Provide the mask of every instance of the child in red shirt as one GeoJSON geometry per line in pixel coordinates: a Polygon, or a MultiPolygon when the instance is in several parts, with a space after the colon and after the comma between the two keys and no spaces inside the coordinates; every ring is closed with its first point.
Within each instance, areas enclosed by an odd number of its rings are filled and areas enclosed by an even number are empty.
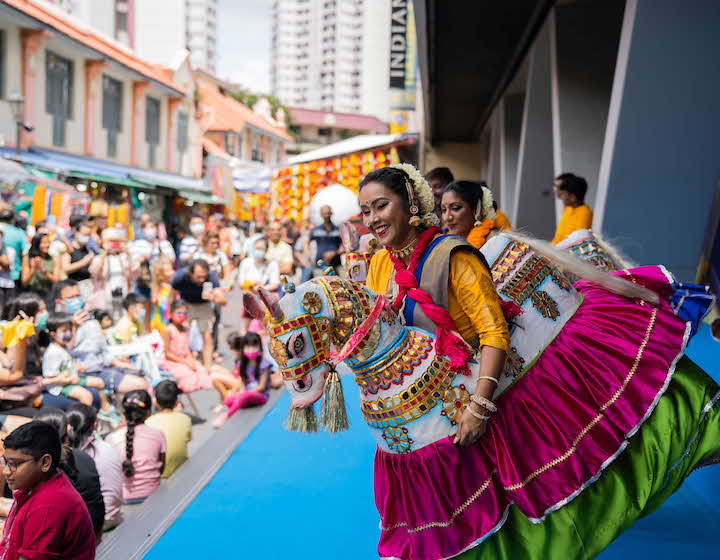
{"type": "Polygon", "coordinates": [[[61,558],[65,560],[92,560],[95,555],[96,541],[90,516],[83,500],[63,473],[58,470],[61,452],[61,444],[57,433],[53,427],[43,422],[33,421],[19,427],[7,436],[4,442],[4,454],[0,459],[0,463],[7,483],[14,494],[14,502],[6,521],[0,546],[0,560],[5,560],[61,558]]]}

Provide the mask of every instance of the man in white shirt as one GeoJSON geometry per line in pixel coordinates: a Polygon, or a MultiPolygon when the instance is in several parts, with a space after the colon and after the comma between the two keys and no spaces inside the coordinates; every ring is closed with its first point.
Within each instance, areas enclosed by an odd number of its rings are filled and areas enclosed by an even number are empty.
{"type": "Polygon", "coordinates": [[[282,232],[282,225],[278,222],[272,222],[267,226],[268,246],[266,257],[268,261],[277,261],[280,274],[288,275],[292,275],[293,270],[294,258],[292,247],[286,242],[281,240],[282,232]]]}
{"type": "Polygon", "coordinates": [[[182,239],[179,248],[179,253],[178,257],[181,264],[184,265],[190,261],[200,246],[202,236],[206,230],[203,218],[199,216],[193,216],[190,221],[189,226],[189,235],[182,239]]]}

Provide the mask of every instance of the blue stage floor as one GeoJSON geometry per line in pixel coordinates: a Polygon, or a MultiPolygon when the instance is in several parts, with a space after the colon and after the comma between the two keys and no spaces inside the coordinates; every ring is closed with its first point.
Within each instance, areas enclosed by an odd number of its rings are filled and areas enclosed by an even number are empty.
{"type": "MultiPolygon", "coordinates": [[[[353,383],[344,382],[352,426],[349,432],[333,436],[323,433],[308,435],[287,432],[281,427],[290,401],[287,393],[255,428],[216,475],[144,558],[151,560],[182,558],[247,558],[307,560],[321,558],[341,558],[345,560],[370,560],[377,557],[378,521],[372,494],[372,466],[374,443],[359,414],[357,387],[353,383]]],[[[717,534],[720,523],[720,466],[696,471],[677,493],[653,514],[638,522],[618,539],[599,557],[603,560],[667,560],[681,558],[702,560],[720,557],[717,534]]],[[[691,343],[688,354],[720,382],[720,343],[714,342],[705,326],[691,343]]]]}

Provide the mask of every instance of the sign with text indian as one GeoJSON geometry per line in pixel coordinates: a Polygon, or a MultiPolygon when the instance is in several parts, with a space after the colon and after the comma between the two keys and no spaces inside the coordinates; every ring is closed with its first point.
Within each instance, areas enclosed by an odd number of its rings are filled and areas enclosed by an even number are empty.
{"type": "Polygon", "coordinates": [[[411,110],[415,108],[415,100],[417,61],[417,46],[413,4],[411,0],[391,0],[390,53],[389,81],[391,100],[391,109],[406,109],[411,110]]]}

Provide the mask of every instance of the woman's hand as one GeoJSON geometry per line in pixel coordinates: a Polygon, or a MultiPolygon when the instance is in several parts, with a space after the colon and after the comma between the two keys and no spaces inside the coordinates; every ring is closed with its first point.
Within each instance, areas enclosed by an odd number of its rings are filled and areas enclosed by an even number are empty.
{"type": "MultiPolygon", "coordinates": [[[[466,407],[463,412],[458,422],[458,430],[453,440],[453,444],[458,444],[464,446],[468,446],[476,443],[485,432],[487,425],[487,421],[476,418],[466,407]]],[[[489,416],[488,412],[474,403],[470,403],[469,406],[473,407],[473,410],[484,416],[489,416]]]]}

